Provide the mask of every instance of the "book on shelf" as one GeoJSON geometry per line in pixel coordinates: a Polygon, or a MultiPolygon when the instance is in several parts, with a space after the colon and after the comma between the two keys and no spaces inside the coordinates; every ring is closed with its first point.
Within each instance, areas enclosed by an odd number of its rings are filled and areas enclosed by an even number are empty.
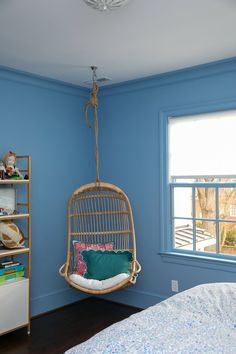
{"type": "Polygon", "coordinates": [[[20,277],[23,277],[25,268],[23,264],[19,262],[10,261],[10,262],[1,262],[0,265],[3,263],[3,267],[0,267],[0,283],[6,281],[20,277]]]}
{"type": "Polygon", "coordinates": [[[23,271],[15,272],[11,274],[0,275],[0,283],[3,282],[7,281],[21,277],[24,277],[24,269],[23,271]]]}
{"type": "Polygon", "coordinates": [[[0,269],[0,276],[2,275],[6,275],[15,273],[21,271],[25,270],[24,269],[24,265],[20,264],[21,265],[14,266],[10,268],[0,269]]]}
{"type": "Polygon", "coordinates": [[[0,262],[0,269],[4,269],[16,266],[21,265],[21,263],[16,261],[8,261],[4,262],[0,262]]]}

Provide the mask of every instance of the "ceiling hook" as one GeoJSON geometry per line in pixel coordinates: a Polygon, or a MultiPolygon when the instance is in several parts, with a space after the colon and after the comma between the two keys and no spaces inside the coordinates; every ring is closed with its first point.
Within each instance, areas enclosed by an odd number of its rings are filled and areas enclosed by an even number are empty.
{"type": "Polygon", "coordinates": [[[91,69],[93,73],[92,79],[94,83],[95,82],[97,81],[97,77],[96,70],[98,69],[97,66],[91,66],[91,69]]]}

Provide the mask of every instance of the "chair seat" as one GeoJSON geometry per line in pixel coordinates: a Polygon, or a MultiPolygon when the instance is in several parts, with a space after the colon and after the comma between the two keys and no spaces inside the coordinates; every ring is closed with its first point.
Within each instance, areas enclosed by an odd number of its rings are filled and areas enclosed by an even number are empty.
{"type": "Polygon", "coordinates": [[[129,278],[129,274],[125,273],[121,273],[113,277],[103,280],[87,279],[77,274],[73,273],[69,277],[70,280],[76,284],[84,288],[94,290],[102,290],[107,289],[113,287],[117,285],[126,279],[129,278]]]}

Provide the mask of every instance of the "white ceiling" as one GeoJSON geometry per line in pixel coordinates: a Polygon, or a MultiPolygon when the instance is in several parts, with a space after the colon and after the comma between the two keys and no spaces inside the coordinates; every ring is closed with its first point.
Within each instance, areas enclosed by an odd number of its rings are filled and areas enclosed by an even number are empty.
{"type": "Polygon", "coordinates": [[[84,81],[90,79],[90,65],[97,65],[99,69],[99,76],[108,76],[113,79],[111,83],[120,82],[231,57],[236,56],[236,0],[131,0],[127,7],[111,12],[99,12],[90,8],[81,0],[0,0],[0,65],[22,70],[71,83],[83,85],[84,81]]]}

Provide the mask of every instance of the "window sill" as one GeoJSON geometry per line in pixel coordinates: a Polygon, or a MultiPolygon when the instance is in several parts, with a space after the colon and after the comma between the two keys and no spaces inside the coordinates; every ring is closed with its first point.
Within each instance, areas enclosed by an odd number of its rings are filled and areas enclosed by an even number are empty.
{"type": "Polygon", "coordinates": [[[190,254],[173,252],[160,252],[159,254],[162,258],[163,262],[190,266],[201,268],[205,268],[222,271],[231,272],[235,273],[236,271],[236,260],[219,258],[215,257],[210,257],[199,255],[190,254]]]}

